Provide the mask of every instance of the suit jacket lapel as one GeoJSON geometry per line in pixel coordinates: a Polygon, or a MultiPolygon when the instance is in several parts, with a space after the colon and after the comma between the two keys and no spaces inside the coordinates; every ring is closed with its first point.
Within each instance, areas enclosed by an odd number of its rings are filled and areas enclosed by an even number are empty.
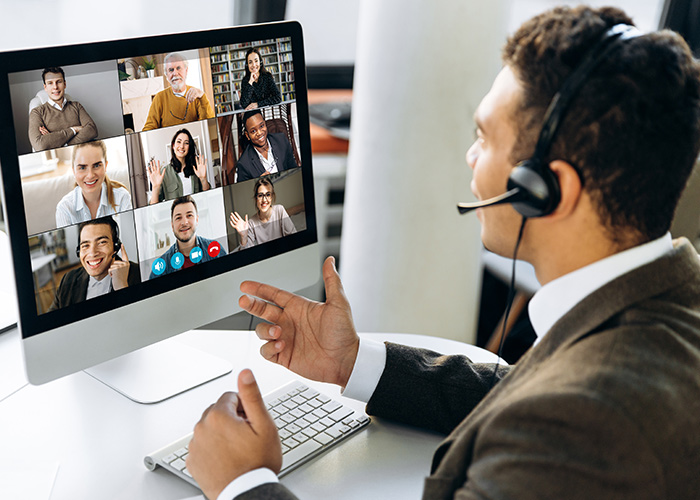
{"type": "Polygon", "coordinates": [[[435,473],[452,446],[461,436],[478,431],[478,421],[483,415],[494,407],[501,394],[517,390],[519,385],[526,382],[542,363],[560,350],[565,349],[582,339],[598,333],[610,320],[633,304],[666,292],[688,280],[700,281],[697,269],[693,261],[699,258],[695,250],[687,240],[683,239],[674,242],[674,250],[661,258],[614,280],[584,299],[558,321],[537,345],[528,350],[525,354],[503,379],[495,385],[467,417],[441,442],[434,455],[430,474],[435,473]],[[654,283],[654,287],[649,287],[647,283],[654,283]]]}

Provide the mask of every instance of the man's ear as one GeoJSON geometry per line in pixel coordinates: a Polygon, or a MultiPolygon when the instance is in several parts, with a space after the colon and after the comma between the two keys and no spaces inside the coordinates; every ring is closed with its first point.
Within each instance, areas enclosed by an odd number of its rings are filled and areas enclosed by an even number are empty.
{"type": "Polygon", "coordinates": [[[548,165],[557,178],[560,188],[561,198],[557,207],[549,217],[565,217],[571,214],[577,207],[583,192],[583,186],[582,181],[576,169],[568,162],[561,160],[555,160],[548,165]]]}

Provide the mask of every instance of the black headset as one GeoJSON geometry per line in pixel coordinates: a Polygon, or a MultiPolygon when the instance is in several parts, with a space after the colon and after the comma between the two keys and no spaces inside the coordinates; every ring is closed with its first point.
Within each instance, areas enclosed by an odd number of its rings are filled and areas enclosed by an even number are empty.
{"type": "Polygon", "coordinates": [[[641,35],[636,27],[625,24],[617,24],[605,31],[596,44],[588,51],[579,65],[565,81],[550,103],[546,111],[542,128],[532,157],[522,161],[513,168],[507,182],[507,193],[476,203],[458,203],[458,211],[463,214],[477,208],[506,203],[511,203],[516,211],[526,218],[547,216],[554,211],[560,202],[560,190],[558,180],[545,159],[550,150],[557,131],[568,107],[579,90],[589,77],[592,72],[609,54],[618,45],[617,41],[627,40],[641,35]]]}
{"type": "MultiPolygon", "coordinates": [[[[111,216],[106,216],[106,217],[98,219],[92,222],[86,223],[82,223],[79,227],[79,233],[78,237],[80,238],[80,234],[85,226],[91,224],[95,225],[100,224],[104,224],[109,225],[111,229],[111,233],[114,237],[113,246],[113,252],[115,256],[121,248],[122,244],[120,240],[119,231],[119,227],[118,225],[111,216]]],[[[80,259],[80,243],[76,248],[76,256],[80,259]]]]}

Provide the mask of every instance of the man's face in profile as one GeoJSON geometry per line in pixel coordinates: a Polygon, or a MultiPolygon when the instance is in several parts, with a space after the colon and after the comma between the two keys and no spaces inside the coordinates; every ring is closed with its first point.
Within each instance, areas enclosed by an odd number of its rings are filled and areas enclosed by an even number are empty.
{"type": "MultiPolygon", "coordinates": [[[[510,68],[505,66],[496,78],[490,90],[480,103],[474,117],[477,127],[477,138],[466,154],[467,164],[474,170],[470,188],[479,201],[503,194],[507,189],[507,180],[514,166],[510,157],[517,135],[515,125],[522,94],[522,87],[510,68]]],[[[513,250],[521,218],[511,205],[507,204],[495,207],[477,210],[476,214],[481,224],[481,238],[486,248],[500,255],[509,255],[513,250]]]]}
{"type": "Polygon", "coordinates": [[[65,92],[66,84],[64,77],[59,73],[55,73],[49,72],[44,75],[44,89],[47,93],[50,99],[55,102],[61,104],[63,101],[65,92]]]}
{"type": "Polygon", "coordinates": [[[187,66],[185,61],[170,60],[165,65],[166,77],[174,91],[183,93],[186,88],[187,66]]]}
{"type": "Polygon", "coordinates": [[[98,280],[102,279],[107,275],[114,258],[114,244],[111,229],[108,224],[91,224],[84,226],[80,234],[79,252],[79,256],[81,264],[87,273],[92,277],[98,280]]]}
{"type": "Polygon", "coordinates": [[[261,114],[255,114],[246,120],[246,135],[253,144],[258,147],[263,147],[267,141],[267,130],[265,121],[261,114]]]}
{"type": "Polygon", "coordinates": [[[192,202],[179,204],[174,208],[171,221],[173,232],[177,240],[184,243],[191,241],[195,236],[198,223],[198,217],[197,210],[192,202]]]}

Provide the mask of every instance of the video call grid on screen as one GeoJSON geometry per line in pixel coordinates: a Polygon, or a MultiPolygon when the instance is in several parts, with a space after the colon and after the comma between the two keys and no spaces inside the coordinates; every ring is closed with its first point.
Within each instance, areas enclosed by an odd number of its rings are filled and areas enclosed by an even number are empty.
{"type": "Polygon", "coordinates": [[[3,173],[8,228],[11,233],[24,336],[31,335],[316,242],[304,65],[300,27],[295,22],[266,26],[267,34],[254,27],[99,43],[90,48],[73,46],[1,54],[5,105],[0,113],[3,173]],[[266,165],[255,147],[265,137],[276,161],[266,165]],[[109,289],[100,291],[98,279],[109,269],[113,271],[109,289]],[[64,96],[63,112],[55,113],[50,101],[64,96]],[[264,66],[255,83],[246,68],[264,66]],[[186,256],[180,251],[182,240],[195,244],[186,256]],[[173,167],[186,152],[195,153],[184,157],[179,174],[173,167]],[[154,171],[164,176],[157,190],[154,171]],[[101,207],[89,206],[88,197],[100,201],[101,207]],[[247,232],[233,222],[247,221],[247,232]],[[272,215],[267,223],[257,213],[272,215]],[[26,246],[16,233],[26,234],[26,246]],[[261,89],[272,89],[271,95],[263,95],[261,89]]]}

